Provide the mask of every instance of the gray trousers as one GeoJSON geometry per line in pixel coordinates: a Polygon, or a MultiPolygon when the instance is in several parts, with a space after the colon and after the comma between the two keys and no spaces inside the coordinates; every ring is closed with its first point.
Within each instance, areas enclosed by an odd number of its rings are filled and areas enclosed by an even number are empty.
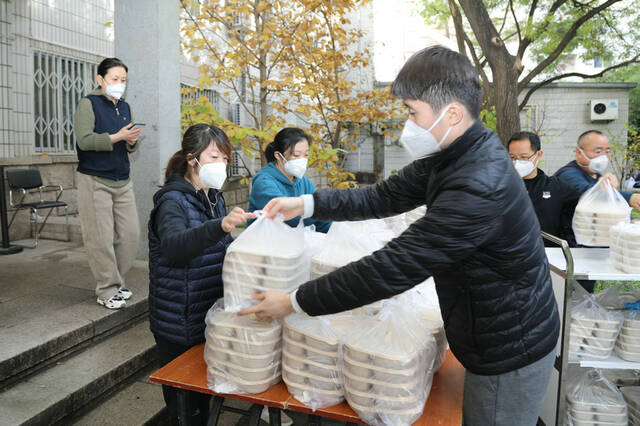
{"type": "Polygon", "coordinates": [[[463,402],[463,426],[535,426],[543,403],[550,379],[554,364],[556,351],[555,349],[543,358],[529,365],[514,371],[498,375],[477,375],[467,371],[465,375],[463,402]]]}

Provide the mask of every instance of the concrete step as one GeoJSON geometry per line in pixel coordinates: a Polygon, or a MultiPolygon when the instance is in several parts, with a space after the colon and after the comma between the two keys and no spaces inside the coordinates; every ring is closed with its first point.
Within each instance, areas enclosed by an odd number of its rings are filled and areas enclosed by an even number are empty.
{"type": "Polygon", "coordinates": [[[52,424],[80,409],[87,404],[100,399],[102,395],[153,362],[155,358],[155,343],[147,321],[142,321],[82,351],[60,360],[53,365],[21,380],[19,383],[7,388],[0,393],[0,426],[9,425],[33,425],[52,424]]]}
{"type": "Polygon", "coordinates": [[[87,347],[148,315],[148,270],[143,262],[138,262],[126,275],[127,286],[133,291],[133,296],[127,303],[126,308],[119,310],[109,310],[97,304],[94,290],[95,283],[87,262],[83,247],[71,244],[44,240],[38,250],[29,250],[1,259],[0,302],[0,390],[60,358],[87,347]]]}
{"type": "Polygon", "coordinates": [[[60,423],[68,425],[81,426],[91,426],[95,425],[110,426],[126,425],[131,426],[140,426],[144,425],[153,426],[169,425],[169,420],[160,385],[148,381],[149,376],[160,367],[154,362],[128,380],[111,395],[106,399],[102,399],[85,411],[70,418],[63,419],[60,423]]]}

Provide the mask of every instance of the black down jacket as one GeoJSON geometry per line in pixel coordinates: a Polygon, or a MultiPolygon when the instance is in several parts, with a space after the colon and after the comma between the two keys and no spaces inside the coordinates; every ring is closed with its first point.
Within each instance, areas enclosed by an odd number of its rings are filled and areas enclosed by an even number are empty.
{"type": "Polygon", "coordinates": [[[465,368],[476,374],[493,375],[512,371],[537,361],[553,350],[558,339],[560,322],[539,225],[524,185],[496,134],[477,122],[445,150],[413,162],[385,181],[374,186],[345,190],[321,190],[314,194],[315,211],[313,217],[322,220],[357,220],[395,215],[425,204],[428,209],[426,215],[414,223],[401,235],[373,254],[301,286],[296,297],[302,309],[310,315],[321,315],[347,310],[398,294],[434,276],[447,336],[452,351],[465,368]]]}

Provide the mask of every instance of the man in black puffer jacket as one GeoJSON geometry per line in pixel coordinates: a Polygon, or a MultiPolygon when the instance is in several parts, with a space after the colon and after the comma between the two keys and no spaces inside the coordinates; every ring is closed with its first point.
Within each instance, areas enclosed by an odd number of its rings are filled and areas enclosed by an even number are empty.
{"type": "Polygon", "coordinates": [[[315,316],[352,309],[402,292],[434,276],[448,340],[453,352],[466,369],[463,409],[464,425],[535,425],[552,371],[560,323],[538,221],[525,188],[497,134],[484,127],[478,118],[482,96],[477,74],[466,58],[440,45],[419,51],[406,63],[393,84],[392,93],[404,99],[410,116],[400,139],[416,160],[379,185],[349,190],[326,190],[302,197],[274,199],[265,209],[271,217],[280,211],[287,218],[303,213],[321,220],[357,220],[392,216],[426,204],[428,212],[401,235],[373,254],[305,284],[291,295],[267,291],[256,298],[264,301],[242,313],[256,312],[259,316],[280,317],[296,310],[315,316]]]}

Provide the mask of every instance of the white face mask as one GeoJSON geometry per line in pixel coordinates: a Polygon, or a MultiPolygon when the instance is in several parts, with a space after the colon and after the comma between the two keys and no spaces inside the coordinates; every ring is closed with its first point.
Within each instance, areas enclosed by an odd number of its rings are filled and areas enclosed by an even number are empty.
{"type": "Polygon", "coordinates": [[[214,189],[219,190],[221,189],[226,179],[227,175],[227,168],[225,163],[218,162],[214,163],[208,163],[203,166],[202,167],[196,158],[196,161],[200,167],[199,171],[198,176],[203,186],[214,189]]]}
{"type": "Polygon", "coordinates": [[[296,177],[296,178],[301,179],[304,175],[306,171],[308,163],[308,159],[304,158],[296,159],[287,161],[281,153],[280,156],[283,160],[285,162],[284,166],[284,170],[289,174],[296,177]]]}
{"type": "Polygon", "coordinates": [[[411,120],[406,121],[404,128],[400,137],[400,141],[414,159],[422,158],[437,152],[441,149],[440,146],[450,132],[453,126],[449,127],[439,142],[436,139],[430,131],[438,124],[445,115],[448,109],[444,108],[438,119],[434,122],[430,128],[426,130],[411,120]]]}
{"type": "Polygon", "coordinates": [[[114,99],[119,100],[122,96],[124,93],[126,89],[126,84],[122,83],[115,83],[117,84],[112,84],[107,86],[105,90],[105,93],[109,96],[113,97],[114,99]]]}
{"type": "Polygon", "coordinates": [[[585,158],[589,160],[587,167],[593,172],[602,175],[604,175],[608,166],[609,160],[606,154],[601,155],[594,158],[589,159],[581,148],[578,148],[585,158]]]}
{"type": "Polygon", "coordinates": [[[530,161],[522,160],[513,160],[513,164],[520,177],[524,177],[529,175],[534,169],[536,165],[530,161]]]}

